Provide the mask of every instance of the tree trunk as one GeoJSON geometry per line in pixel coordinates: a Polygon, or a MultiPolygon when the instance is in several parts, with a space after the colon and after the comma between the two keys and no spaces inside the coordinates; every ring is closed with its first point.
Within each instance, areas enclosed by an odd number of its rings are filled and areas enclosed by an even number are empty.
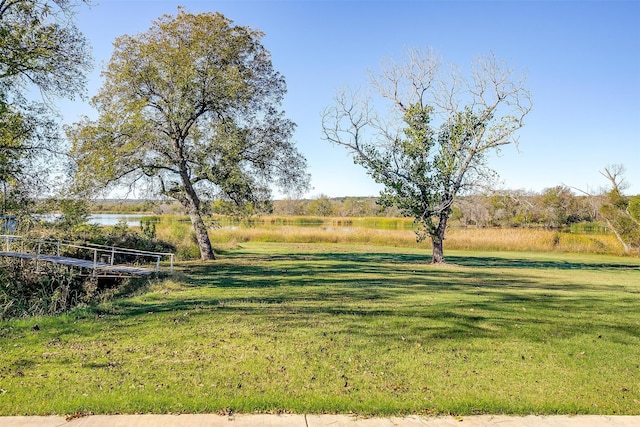
{"type": "Polygon", "coordinates": [[[182,177],[185,191],[185,196],[182,203],[189,217],[194,228],[195,236],[200,250],[201,260],[206,261],[215,259],[215,255],[209,238],[207,229],[202,218],[199,207],[200,207],[200,201],[190,181],[186,177],[186,173],[184,173],[182,177]]]}
{"type": "Polygon", "coordinates": [[[443,244],[448,218],[450,213],[450,209],[444,209],[440,214],[438,226],[435,233],[431,236],[432,244],[432,264],[444,264],[445,262],[444,254],[443,249],[443,244]]]}
{"type": "Polygon", "coordinates": [[[201,215],[198,209],[193,209],[187,208],[190,219],[194,228],[196,239],[200,250],[201,258],[203,261],[216,259],[208,234],[208,232],[201,215]]]}
{"type": "Polygon", "coordinates": [[[631,249],[630,245],[624,240],[612,223],[609,219],[605,219],[606,222],[609,228],[614,234],[622,246],[625,253],[630,253],[631,249]]]}
{"type": "Polygon", "coordinates": [[[432,255],[432,259],[431,264],[441,264],[445,263],[444,255],[443,250],[443,241],[434,235],[432,238],[432,248],[433,246],[432,255]]]}

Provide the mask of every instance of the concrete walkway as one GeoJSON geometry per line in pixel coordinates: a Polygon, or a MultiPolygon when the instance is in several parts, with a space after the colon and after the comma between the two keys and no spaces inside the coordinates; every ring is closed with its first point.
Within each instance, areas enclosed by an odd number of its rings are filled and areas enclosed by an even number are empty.
{"type": "Polygon", "coordinates": [[[180,415],[100,415],[72,418],[55,416],[37,417],[0,417],[0,427],[173,427],[393,427],[447,427],[451,426],[474,427],[494,426],[507,427],[640,427],[640,416],[528,416],[520,417],[497,415],[488,415],[461,417],[423,417],[413,416],[401,418],[368,418],[343,415],[237,415],[229,416],[198,414],[184,414],[180,415]]]}

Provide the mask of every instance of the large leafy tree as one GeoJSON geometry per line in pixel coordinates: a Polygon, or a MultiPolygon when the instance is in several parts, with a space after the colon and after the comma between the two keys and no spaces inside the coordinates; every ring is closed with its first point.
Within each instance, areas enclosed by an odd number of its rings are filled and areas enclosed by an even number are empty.
{"type": "Polygon", "coordinates": [[[232,201],[239,205],[264,203],[271,198],[270,185],[275,184],[288,191],[299,190],[307,186],[306,162],[291,141],[294,125],[279,107],[286,90],[284,78],[274,70],[269,53],[261,44],[262,33],[246,26],[238,26],[219,13],[190,14],[180,8],[176,16],[166,15],[155,21],[147,32],[133,36],[124,35],[116,40],[114,53],[103,74],[105,81],[99,93],[92,101],[99,112],[98,120],[85,119],[69,128],[67,133],[73,143],[72,154],[77,161],[76,182],[80,188],[108,188],[125,183],[145,187],[157,194],[180,201],[190,217],[203,260],[213,259],[214,255],[203,219],[202,201],[214,199],[232,201]]]}
{"type": "Polygon", "coordinates": [[[89,1],[77,0],[0,0],[0,180],[6,201],[7,192],[24,195],[46,176],[45,170],[51,165],[51,154],[61,154],[60,139],[57,122],[57,115],[52,107],[55,98],[60,97],[71,99],[84,93],[86,80],[84,75],[92,68],[88,44],[73,22],[75,6],[89,1]],[[44,155],[48,156],[46,161],[42,161],[44,155]]]}
{"type": "Polygon", "coordinates": [[[357,92],[341,91],[335,99],[335,105],[326,109],[323,118],[323,128],[325,139],[332,143],[344,146],[354,157],[355,162],[363,166],[375,181],[384,185],[379,203],[388,206],[397,206],[405,215],[413,217],[419,226],[417,236],[420,241],[430,237],[433,249],[432,263],[444,263],[443,243],[448,220],[456,197],[488,182],[493,173],[487,164],[488,154],[505,145],[518,142],[514,133],[524,125],[523,119],[531,109],[530,97],[521,80],[508,68],[493,56],[479,58],[468,77],[462,75],[456,67],[445,71],[438,56],[431,51],[408,51],[407,59],[401,64],[386,64],[379,75],[372,76],[371,87],[378,98],[359,96],[357,92]]]}

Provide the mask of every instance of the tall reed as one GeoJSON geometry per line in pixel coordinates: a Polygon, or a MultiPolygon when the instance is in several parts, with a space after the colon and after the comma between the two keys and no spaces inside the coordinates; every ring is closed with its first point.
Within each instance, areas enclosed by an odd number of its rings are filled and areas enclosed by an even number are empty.
{"type": "MultiPolygon", "coordinates": [[[[554,251],[561,252],[622,254],[622,250],[613,235],[579,235],[551,230],[525,229],[450,229],[445,242],[445,249],[508,251],[534,251],[545,252],[554,251]]],[[[282,226],[277,228],[224,229],[211,232],[212,241],[219,244],[239,243],[251,241],[262,242],[311,243],[371,244],[404,247],[421,247],[430,248],[430,242],[417,243],[415,233],[408,230],[380,230],[366,229],[338,230],[330,228],[307,228],[282,226]]]]}
{"type": "MultiPolygon", "coordinates": [[[[219,248],[227,248],[245,242],[322,243],[377,245],[430,248],[429,240],[418,243],[412,230],[413,222],[406,218],[334,218],[312,217],[264,217],[244,223],[219,219],[216,226],[212,226],[209,233],[212,243],[219,248]]],[[[445,249],[501,251],[571,252],[578,253],[623,254],[622,248],[612,234],[583,234],[544,229],[514,228],[460,228],[451,227],[446,234],[445,249]]],[[[177,246],[179,259],[191,259],[198,258],[198,250],[191,224],[185,217],[175,216],[161,216],[156,228],[158,237],[171,242],[177,246]]]]}

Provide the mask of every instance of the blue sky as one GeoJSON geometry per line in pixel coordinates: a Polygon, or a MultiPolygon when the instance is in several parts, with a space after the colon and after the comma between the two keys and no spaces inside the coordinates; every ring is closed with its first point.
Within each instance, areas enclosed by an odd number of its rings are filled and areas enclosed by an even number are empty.
{"type": "MultiPolygon", "coordinates": [[[[360,166],[354,165],[345,150],[322,141],[321,115],[339,89],[365,87],[370,70],[374,72],[385,57],[400,59],[407,48],[433,48],[447,61],[466,68],[477,55],[492,53],[528,75],[527,86],[532,95],[534,107],[519,135],[520,147],[508,146],[489,163],[500,175],[503,188],[539,191],[562,184],[593,191],[607,184],[598,172],[609,164],[620,163],[626,167],[629,194],[640,194],[640,1],[473,1],[257,0],[181,0],[95,0],[92,8],[78,8],[77,23],[93,46],[96,69],[90,76],[89,96],[95,95],[101,84],[99,71],[111,54],[113,41],[118,35],[145,32],[160,15],[176,13],[178,5],[184,5],[189,12],[218,11],[240,25],[247,25],[265,32],[263,44],[271,53],[274,66],[286,78],[288,91],[283,107],[290,119],[297,123],[295,138],[298,147],[308,160],[313,189],[306,196],[376,196],[379,188],[360,166]]],[[[66,123],[74,122],[83,114],[96,117],[86,102],[59,102],[66,123]]]]}

